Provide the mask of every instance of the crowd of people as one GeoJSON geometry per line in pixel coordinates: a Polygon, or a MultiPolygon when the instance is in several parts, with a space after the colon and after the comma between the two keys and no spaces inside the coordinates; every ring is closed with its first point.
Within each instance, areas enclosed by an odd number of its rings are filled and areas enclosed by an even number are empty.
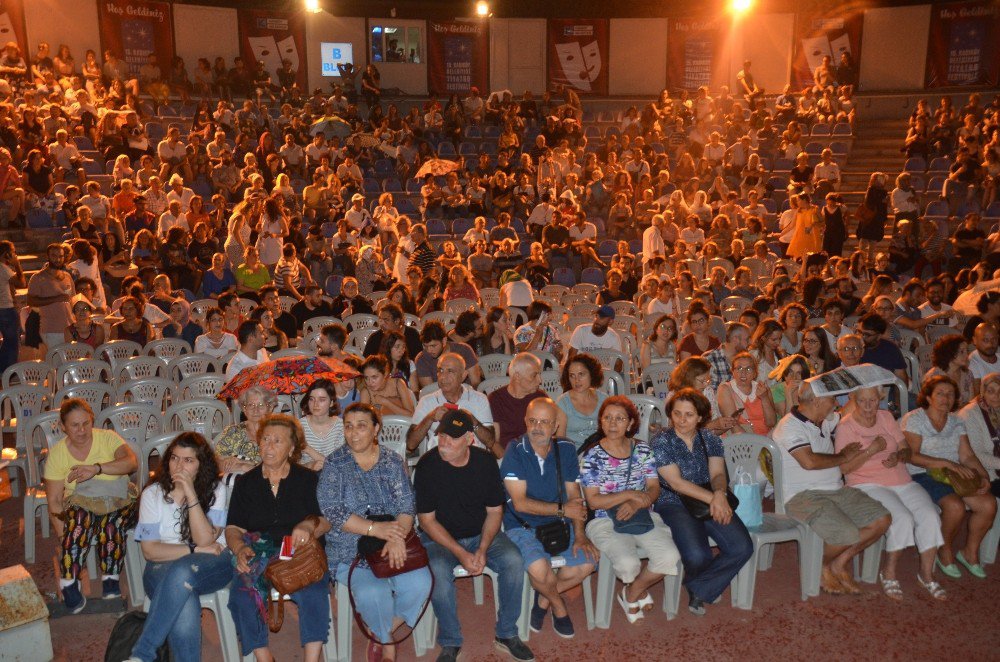
{"type": "MultiPolygon", "coordinates": [[[[226,361],[226,380],[288,348],[343,362],[358,372],[357,379],[315,381],[297,404],[298,418],[278,412],[278,395],[258,384],[239,395],[242,419],[211,440],[195,432],[177,435],[141,496],[129,487],[138,458],[116,432],[94,429],[95,411],[83,400],[67,399],[58,408],[66,437],[50,451],[44,473],[50,513],[61,541],[60,590],[70,612],[84,609],[80,570],[98,534],[104,597],[119,596],[125,530],[135,521],[151,615],[131,659],[151,661],[164,641],[185,660],[200,655],[200,595],[231,585],[230,605],[243,653],[270,660],[259,581],[275,543],[324,544],[329,565],[325,577],[295,593],[305,659],[318,660],[329,629],[328,581],[347,582],[362,536],[381,539],[391,566],[402,567],[410,533],[417,524],[430,564],[384,580],[361,560],[351,578],[358,611],[372,636],[367,659],[395,659],[397,629],[416,626],[428,600],[438,621],[439,661],[457,660],[464,642],[455,602],[454,574],[497,574],[496,647],[519,661],[535,658],[516,632],[524,580],[535,590],[529,627],[574,636],[566,596],[607,556],[622,587],[615,597],[630,624],[646,617],[654,603],[648,589],[682,568],[692,615],[709,610],[754,552],[750,535],[727,496],[726,437],[743,432],[769,436],[779,448],[786,511],[808,523],[824,542],[821,588],[831,594],[858,593],[850,562],[885,535],[887,557],[878,581],[888,599],[904,599],[896,564],[906,548],[918,548],[920,590],[940,601],[948,594],[939,578],[985,577],[978,547],[994,522],[1000,488],[1000,290],[987,287],[963,313],[951,308],[961,294],[994,279],[1000,264],[1000,232],[970,210],[956,231],[924,214],[912,180],[873,173],[862,205],[850,211],[840,198],[842,162],[830,147],[813,154],[803,146],[815,125],[856,122],[849,66],[816,71],[815,87],[766,101],[745,62],[737,89],[671,94],[599,123],[570,88],[515,99],[509,92],[421,102],[405,111],[381,100],[377,68],[349,72],[331,94],[299,90],[287,63],[279,79],[201,60],[192,81],[179,57],[165,75],[152,58],[134,79],[111,51],[100,66],[91,50],[78,69],[66,46],[52,59],[44,43],[30,64],[8,43],[0,67],[7,89],[0,89],[0,221],[9,228],[43,214],[68,235],[47,247],[45,267],[26,278],[13,242],[0,242],[0,370],[70,341],[98,348],[109,340],[183,339],[197,353],[226,361]],[[902,389],[863,388],[835,400],[811,388],[809,377],[865,362],[896,375],[902,389]],[[409,417],[404,458],[378,443],[385,415],[409,417]],[[629,394],[656,396],[667,417],[640,437],[643,418],[629,394]],[[555,525],[566,535],[557,553],[542,540],[555,525]],[[341,319],[307,334],[307,321],[321,317],[341,319]],[[559,371],[559,385],[541,388],[544,369],[559,371]],[[24,323],[14,293],[27,287],[24,323]],[[230,492],[221,475],[239,474],[230,492]]],[[[934,121],[965,126],[944,198],[989,207],[994,201],[998,101],[983,109],[975,101],[934,121]]]]}

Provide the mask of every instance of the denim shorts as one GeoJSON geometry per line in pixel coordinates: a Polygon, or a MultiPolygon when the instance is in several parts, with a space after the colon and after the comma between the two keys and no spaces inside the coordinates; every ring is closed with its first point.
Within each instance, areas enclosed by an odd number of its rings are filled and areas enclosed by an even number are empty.
{"type": "Polygon", "coordinates": [[[934,480],[927,472],[922,472],[917,474],[914,474],[910,477],[925,490],[929,495],[934,503],[937,504],[945,497],[956,493],[951,485],[934,480]]]}
{"type": "MultiPolygon", "coordinates": [[[[504,531],[509,539],[517,546],[524,560],[524,566],[526,570],[532,564],[540,559],[550,560],[552,556],[545,551],[540,541],[536,538],[534,529],[527,529],[519,527],[504,531]]],[[[564,558],[566,568],[595,562],[578,549],[575,554],[573,548],[575,540],[575,531],[570,524],[570,538],[569,547],[558,556],[564,558]]]]}

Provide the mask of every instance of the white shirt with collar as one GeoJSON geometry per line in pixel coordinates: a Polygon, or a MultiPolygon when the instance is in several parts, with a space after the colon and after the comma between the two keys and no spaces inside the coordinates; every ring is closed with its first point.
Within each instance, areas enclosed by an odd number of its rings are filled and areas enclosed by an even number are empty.
{"type": "Polygon", "coordinates": [[[807,490],[840,490],[843,486],[841,469],[837,467],[813,470],[805,469],[792,454],[797,450],[809,446],[814,453],[823,454],[835,454],[833,436],[840,419],[839,414],[833,413],[818,426],[801,414],[796,407],[792,411],[784,416],[772,431],[772,438],[779,449],[783,472],[785,504],[797,494],[807,490]]]}
{"type": "MultiPolygon", "coordinates": [[[[477,391],[467,384],[462,384],[462,394],[456,403],[460,409],[468,411],[483,425],[490,426],[494,423],[488,400],[486,395],[477,391]]],[[[438,389],[420,398],[411,419],[414,425],[418,424],[432,411],[448,402],[442,391],[438,389]]],[[[421,441],[420,452],[425,452],[437,446],[438,442],[436,432],[439,423],[435,421],[431,425],[425,438],[421,441]]],[[[485,448],[476,436],[475,445],[485,448]]]]}
{"type": "Polygon", "coordinates": [[[249,357],[246,353],[241,350],[236,353],[230,361],[227,367],[225,374],[227,383],[230,381],[245,368],[261,364],[267,362],[269,358],[268,352],[263,348],[258,351],[256,359],[249,357]]]}

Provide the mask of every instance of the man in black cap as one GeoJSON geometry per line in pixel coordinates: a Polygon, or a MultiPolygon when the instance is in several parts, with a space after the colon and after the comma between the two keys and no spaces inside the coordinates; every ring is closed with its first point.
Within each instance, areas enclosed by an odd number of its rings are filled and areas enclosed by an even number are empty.
{"type": "Polygon", "coordinates": [[[581,324],[573,331],[570,341],[570,359],[578,352],[586,352],[597,349],[610,349],[623,353],[623,346],[621,338],[617,332],[609,327],[615,318],[615,311],[610,305],[603,305],[596,311],[594,321],[591,325],[581,324]]]}
{"type": "Polygon", "coordinates": [[[138,195],[133,199],[134,205],[134,210],[125,219],[125,227],[129,237],[131,240],[141,230],[145,229],[155,234],[156,231],[157,219],[155,215],[146,209],[146,201],[144,195],[138,195]]]}
{"type": "Polygon", "coordinates": [[[416,504],[420,527],[435,581],[431,600],[439,623],[437,642],[441,647],[437,662],[453,662],[458,659],[463,640],[457,614],[454,581],[457,565],[459,576],[479,576],[486,567],[497,573],[499,607],[495,632],[495,646],[516,660],[527,661],[534,660],[533,653],[517,636],[517,621],[520,615],[524,573],[522,557],[517,547],[500,529],[506,497],[495,458],[485,450],[473,447],[476,423],[467,410],[455,408],[444,414],[437,428],[438,445],[424,454],[417,465],[415,482],[416,504]]]}

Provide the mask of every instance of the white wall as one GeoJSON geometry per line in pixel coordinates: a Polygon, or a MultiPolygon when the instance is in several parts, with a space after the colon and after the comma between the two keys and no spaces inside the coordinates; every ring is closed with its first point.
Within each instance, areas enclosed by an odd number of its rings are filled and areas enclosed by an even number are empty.
{"type": "Polygon", "coordinates": [[[780,14],[748,15],[736,27],[731,51],[729,72],[723,72],[722,79],[732,90],[736,84],[736,75],[742,68],[743,62],[748,59],[752,61],[755,83],[769,93],[778,93],[788,83],[792,59],[793,37],[795,14],[780,14]]]}
{"type": "Polygon", "coordinates": [[[490,19],[490,56],[491,90],[508,89],[518,96],[528,89],[539,96],[546,88],[546,19],[490,19]]]}
{"type": "MultiPolygon", "coordinates": [[[[308,52],[308,90],[320,88],[329,93],[331,82],[341,83],[342,79],[338,77],[323,77],[321,69],[320,48],[321,42],[351,43],[353,48],[354,65],[361,70],[367,65],[368,45],[366,39],[366,30],[365,19],[360,17],[346,17],[336,16],[327,12],[321,12],[314,14],[306,13],[306,41],[308,52]]],[[[385,85],[384,69],[380,68],[383,74],[383,85],[385,85]]]]}
{"type": "Polygon", "coordinates": [[[38,41],[45,41],[49,43],[54,55],[60,44],[68,44],[78,64],[82,64],[86,49],[92,49],[98,54],[98,61],[103,62],[98,25],[97,3],[84,0],[69,2],[62,0],[26,0],[23,4],[25,13],[26,31],[29,52],[26,56],[34,56],[38,41]]]}
{"type": "Polygon", "coordinates": [[[609,95],[656,95],[666,86],[667,64],[667,18],[659,19],[610,19],[610,32],[609,95]]]}
{"type": "Polygon", "coordinates": [[[905,7],[869,9],[865,11],[859,81],[861,90],[867,91],[882,90],[921,89],[924,85],[931,10],[931,4],[905,7]]]}
{"type": "Polygon", "coordinates": [[[227,66],[231,67],[234,58],[239,55],[239,40],[236,9],[191,5],[173,4],[174,36],[177,55],[184,58],[188,72],[192,77],[197,67],[197,59],[204,57],[214,64],[215,57],[224,56],[227,66]]]}

